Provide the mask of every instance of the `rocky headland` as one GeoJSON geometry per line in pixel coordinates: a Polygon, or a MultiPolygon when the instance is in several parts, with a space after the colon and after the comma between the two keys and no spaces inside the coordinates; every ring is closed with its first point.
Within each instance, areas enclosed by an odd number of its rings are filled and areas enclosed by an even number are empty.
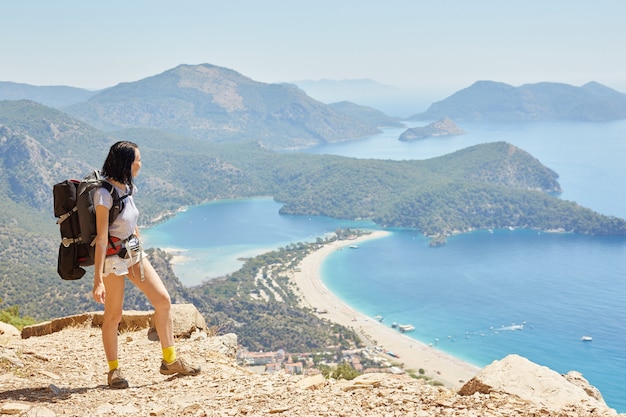
{"type": "Polygon", "coordinates": [[[562,375],[515,355],[494,362],[481,370],[459,390],[430,385],[425,380],[384,373],[363,374],[352,380],[325,379],[320,373],[293,375],[283,372],[259,374],[236,364],[237,338],[235,334],[215,335],[206,326],[202,317],[192,305],[174,305],[174,324],[179,355],[202,366],[202,373],[194,377],[168,377],[159,374],[160,346],[150,325],[152,312],[125,312],[119,331],[120,364],[130,383],[129,390],[111,390],[106,384],[107,370],[100,335],[101,312],[81,314],[27,327],[21,332],[7,325],[0,326],[0,415],[45,416],[263,416],[270,415],[303,416],[618,416],[616,412],[605,404],[600,393],[577,372],[562,375]]]}

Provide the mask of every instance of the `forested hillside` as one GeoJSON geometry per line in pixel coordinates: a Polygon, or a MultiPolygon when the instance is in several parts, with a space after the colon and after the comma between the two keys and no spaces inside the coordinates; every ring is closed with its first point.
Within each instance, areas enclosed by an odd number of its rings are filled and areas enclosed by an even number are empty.
{"type": "Polygon", "coordinates": [[[354,139],[379,132],[377,128],[311,98],[293,84],[268,84],[255,81],[229,69],[205,64],[201,65],[182,65],[157,75],[131,83],[123,83],[100,92],[84,102],[63,109],[69,114],[95,127],[106,130],[115,130],[129,128],[149,128],[214,142],[254,141],[273,149],[300,148],[322,143],[354,139]]]}
{"type": "MultiPolygon", "coordinates": [[[[39,320],[91,310],[97,307],[91,299],[90,279],[63,283],[56,275],[56,251],[60,240],[52,211],[52,184],[67,178],[79,178],[101,164],[110,145],[119,138],[133,140],[141,146],[143,163],[136,200],[141,209],[143,226],[160,220],[184,206],[220,199],[268,195],[283,203],[282,212],[350,219],[370,219],[382,226],[414,228],[442,243],[448,235],[481,228],[517,227],[594,234],[626,235],[626,221],[605,216],[553,196],[560,191],[557,174],[523,150],[504,142],[479,145],[437,158],[421,161],[362,160],[337,156],[273,152],[255,142],[215,143],[153,129],[128,129],[106,134],[61,112],[30,101],[6,101],[0,103],[0,286],[1,308],[19,305],[22,312],[39,320]]],[[[191,300],[221,322],[231,325],[241,311],[256,311],[261,307],[232,297],[227,281],[224,287],[214,286],[199,293],[187,291],[172,275],[167,278],[175,300],[191,300]]],[[[266,326],[282,326],[274,317],[291,317],[302,322],[315,323],[284,305],[269,302],[254,316],[266,326]]],[[[130,291],[125,308],[146,308],[146,300],[130,291]]],[[[238,281],[249,278],[265,266],[255,263],[233,278],[238,281]]],[[[241,332],[251,346],[261,343],[254,329],[241,332]]],[[[318,343],[331,335],[319,334],[315,339],[318,343]]],[[[169,268],[165,262],[158,265],[163,272],[169,268]]],[[[268,340],[277,335],[271,332],[263,336],[268,340]]]]}

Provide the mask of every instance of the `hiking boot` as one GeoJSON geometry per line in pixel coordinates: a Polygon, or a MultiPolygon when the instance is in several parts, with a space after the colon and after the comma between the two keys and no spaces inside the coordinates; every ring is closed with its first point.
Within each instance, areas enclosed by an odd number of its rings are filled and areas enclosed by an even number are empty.
{"type": "Polygon", "coordinates": [[[196,375],[200,373],[201,369],[199,366],[194,366],[187,363],[182,359],[177,359],[176,361],[169,365],[163,360],[159,370],[161,374],[166,375],[180,374],[181,375],[196,375]]]}
{"type": "Polygon", "coordinates": [[[123,389],[128,388],[129,385],[127,380],[123,377],[120,369],[117,368],[108,372],[108,384],[110,388],[115,389],[123,389]]]}

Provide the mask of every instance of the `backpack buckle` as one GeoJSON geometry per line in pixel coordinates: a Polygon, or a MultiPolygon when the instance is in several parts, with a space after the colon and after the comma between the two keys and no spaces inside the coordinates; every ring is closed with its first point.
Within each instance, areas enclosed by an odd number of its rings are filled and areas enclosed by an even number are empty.
{"type": "Polygon", "coordinates": [[[68,247],[72,244],[74,243],[81,242],[82,240],[82,238],[70,238],[64,237],[61,242],[63,246],[67,248],[68,247]]]}

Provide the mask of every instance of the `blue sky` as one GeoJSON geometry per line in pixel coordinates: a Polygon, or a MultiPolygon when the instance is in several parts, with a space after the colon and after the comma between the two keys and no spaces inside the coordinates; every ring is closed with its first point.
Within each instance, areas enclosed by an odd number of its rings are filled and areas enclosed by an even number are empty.
{"type": "Polygon", "coordinates": [[[253,0],[189,1],[132,0],[118,1],[23,0],[3,2],[0,18],[0,81],[11,81],[36,85],[65,85],[93,89],[99,89],[157,74],[182,64],[208,63],[233,69],[255,80],[269,83],[305,80],[371,79],[388,85],[417,90],[451,93],[478,80],[493,80],[515,85],[547,81],[580,85],[593,80],[626,93],[626,0],[530,0],[519,1],[493,0],[313,0],[253,0]]]}

